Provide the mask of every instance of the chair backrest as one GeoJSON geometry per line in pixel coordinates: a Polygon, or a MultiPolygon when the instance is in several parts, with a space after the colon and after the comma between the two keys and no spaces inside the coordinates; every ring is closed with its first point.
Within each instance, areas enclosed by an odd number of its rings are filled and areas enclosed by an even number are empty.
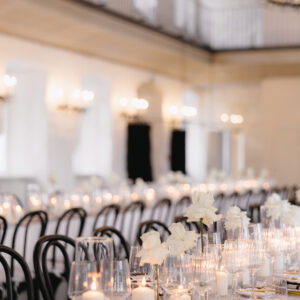
{"type": "Polygon", "coordinates": [[[192,202],[190,197],[188,196],[184,196],[174,205],[173,218],[173,220],[176,216],[181,215],[184,213],[185,208],[187,208],[191,203],[192,202]]]}
{"type": "Polygon", "coordinates": [[[95,236],[107,236],[112,238],[114,242],[114,257],[118,259],[123,258],[124,258],[125,255],[125,258],[129,260],[130,250],[128,242],[126,240],[120,231],[113,227],[108,226],[104,226],[95,230],[94,235],[95,236]]]}
{"type": "Polygon", "coordinates": [[[180,216],[176,216],[174,221],[176,222],[174,223],[182,223],[186,229],[187,230],[193,230],[198,233],[200,233],[200,223],[194,222],[187,222],[188,217],[181,215],[180,216]]]}
{"type": "MultiPolygon", "coordinates": [[[[20,234],[20,230],[24,227],[25,231],[23,235],[23,250],[21,253],[24,259],[27,261],[26,255],[27,253],[28,235],[30,231],[30,226],[36,225],[38,222],[40,226],[40,230],[38,234],[38,238],[39,238],[45,234],[46,229],[48,221],[48,215],[45,211],[39,210],[38,211],[34,211],[26,214],[19,220],[15,227],[12,240],[12,248],[16,250],[18,235],[20,234]]],[[[14,273],[14,261],[15,260],[11,259],[11,266],[12,276],[14,273]]],[[[36,242],[34,241],[30,240],[32,241],[30,242],[36,242]]]]}
{"type": "MultiPolygon", "coordinates": [[[[70,235],[70,226],[72,221],[79,220],[78,228],[77,233],[75,229],[75,237],[77,237],[81,235],[85,224],[87,214],[85,210],[84,209],[80,207],[75,207],[77,208],[72,208],[64,212],[59,218],[57,222],[55,230],[55,234],[62,234],[68,236],[70,235]],[[63,230],[61,230],[64,225],[66,227],[65,228],[64,232],[60,232],[63,230]]],[[[72,228],[72,231],[74,231],[74,228],[72,228]]]]}
{"type": "Polygon", "coordinates": [[[6,217],[0,216],[0,228],[1,232],[0,237],[0,244],[3,244],[5,239],[7,228],[7,220],[4,218],[6,217]]]}
{"type": "Polygon", "coordinates": [[[0,245],[0,263],[2,266],[4,271],[5,279],[5,285],[7,293],[7,297],[4,299],[11,300],[15,300],[16,298],[13,291],[13,278],[12,269],[10,269],[9,264],[5,258],[7,256],[11,258],[11,260],[16,261],[20,266],[25,279],[25,286],[27,297],[28,300],[34,300],[35,296],[33,287],[33,283],[29,267],[24,259],[18,252],[11,248],[7,247],[3,245],[0,245]],[[5,254],[5,257],[2,255],[5,254]]]}
{"type": "Polygon", "coordinates": [[[116,222],[120,212],[121,208],[119,205],[115,204],[110,204],[112,205],[108,205],[102,208],[95,218],[92,230],[93,230],[94,233],[96,229],[100,227],[106,226],[110,226],[114,227],[116,226],[116,222]]]}
{"type": "Polygon", "coordinates": [[[75,242],[72,238],[62,235],[49,235],[41,237],[35,246],[33,256],[36,279],[44,300],[55,300],[55,292],[52,284],[50,279],[48,265],[47,263],[49,251],[52,247],[59,249],[63,257],[64,269],[63,275],[67,281],[70,273],[70,268],[71,260],[68,253],[66,249],[67,244],[75,249],[75,242]]]}
{"type": "Polygon", "coordinates": [[[121,230],[122,233],[129,243],[132,244],[135,242],[136,234],[136,229],[137,227],[140,223],[142,219],[145,206],[144,202],[140,201],[135,201],[130,204],[126,207],[124,209],[122,213],[121,230]]]}
{"type": "Polygon", "coordinates": [[[260,215],[260,205],[258,204],[254,204],[249,207],[250,217],[251,224],[252,223],[260,223],[261,220],[260,215]]]}
{"type": "Polygon", "coordinates": [[[165,224],[159,221],[155,220],[147,220],[149,221],[145,221],[140,224],[137,235],[137,242],[142,246],[141,235],[150,231],[157,231],[160,233],[162,240],[166,240],[164,239],[171,234],[171,233],[168,228],[165,224]]]}
{"type": "Polygon", "coordinates": [[[162,198],[164,199],[159,200],[153,207],[151,211],[151,216],[149,217],[153,220],[160,220],[167,224],[169,223],[170,213],[172,203],[170,199],[166,198],[162,198]]]}

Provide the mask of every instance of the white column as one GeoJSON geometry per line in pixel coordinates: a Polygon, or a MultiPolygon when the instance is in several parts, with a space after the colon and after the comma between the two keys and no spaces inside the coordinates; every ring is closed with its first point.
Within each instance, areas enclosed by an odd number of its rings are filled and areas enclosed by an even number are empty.
{"type": "Polygon", "coordinates": [[[79,141],[73,156],[73,170],[76,175],[99,175],[105,177],[111,176],[112,168],[113,144],[112,122],[113,124],[110,97],[110,91],[111,87],[110,82],[106,79],[97,75],[91,75],[83,78],[83,89],[92,90],[95,94],[93,105],[81,116],[79,132],[79,141]]]}
{"type": "Polygon", "coordinates": [[[206,131],[204,127],[202,127],[200,123],[201,119],[201,114],[198,94],[191,91],[185,91],[182,97],[183,101],[183,105],[188,105],[196,107],[198,110],[198,114],[196,119],[186,125],[186,168],[187,174],[196,180],[200,181],[205,179],[207,174],[207,156],[206,131]]]}
{"type": "Polygon", "coordinates": [[[47,172],[47,112],[45,99],[46,83],[46,72],[40,69],[33,63],[29,61],[24,61],[23,60],[10,62],[7,67],[7,72],[16,76],[18,81],[14,94],[7,104],[6,143],[7,176],[33,177],[45,183],[47,172]]]}

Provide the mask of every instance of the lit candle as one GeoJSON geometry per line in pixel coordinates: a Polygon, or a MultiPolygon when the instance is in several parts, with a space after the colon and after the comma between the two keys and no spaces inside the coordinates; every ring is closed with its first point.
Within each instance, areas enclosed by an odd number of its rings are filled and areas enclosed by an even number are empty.
{"type": "Polygon", "coordinates": [[[191,300],[191,296],[188,294],[183,294],[184,290],[183,292],[183,286],[181,285],[180,284],[177,290],[175,290],[176,295],[172,295],[170,299],[171,300],[191,300]]]}
{"type": "Polygon", "coordinates": [[[86,292],[81,295],[81,300],[107,300],[107,299],[104,294],[100,291],[97,291],[91,290],[86,292]]]}
{"type": "Polygon", "coordinates": [[[81,296],[81,300],[107,300],[107,299],[103,293],[101,291],[97,290],[97,276],[92,276],[92,282],[90,286],[91,290],[88,291],[83,293],[81,296]]]}
{"type": "Polygon", "coordinates": [[[146,281],[143,277],[142,284],[140,287],[133,289],[132,294],[132,300],[155,300],[155,291],[152,289],[148,287],[146,287],[146,281]]]}
{"type": "Polygon", "coordinates": [[[228,294],[228,274],[226,272],[222,271],[218,271],[217,274],[217,291],[219,296],[227,296],[228,294]]]}

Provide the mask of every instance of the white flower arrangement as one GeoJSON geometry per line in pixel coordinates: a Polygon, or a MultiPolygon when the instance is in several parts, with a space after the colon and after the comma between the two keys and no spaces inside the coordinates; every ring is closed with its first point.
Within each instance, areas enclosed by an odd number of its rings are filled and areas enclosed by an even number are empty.
{"type": "Polygon", "coordinates": [[[197,242],[198,235],[196,232],[192,231],[186,231],[184,227],[181,223],[173,223],[169,228],[171,234],[168,238],[165,244],[169,247],[171,254],[179,255],[192,248],[196,245],[196,240],[197,242]]]}
{"type": "Polygon", "coordinates": [[[222,218],[222,216],[216,214],[217,209],[213,206],[214,200],[212,193],[204,193],[197,190],[193,192],[192,199],[192,204],[185,211],[185,216],[188,217],[188,222],[198,222],[202,219],[203,224],[209,226],[222,218]]]}
{"type": "Polygon", "coordinates": [[[226,219],[225,226],[226,230],[234,230],[242,227],[243,226],[248,226],[250,220],[247,216],[247,213],[241,210],[238,206],[234,206],[229,208],[226,215],[226,219]]]}
{"type": "Polygon", "coordinates": [[[295,205],[289,204],[291,203],[286,202],[285,207],[282,214],[282,220],[286,226],[292,226],[292,227],[296,226],[300,226],[300,207],[295,205]]]}
{"type": "Polygon", "coordinates": [[[289,209],[288,204],[289,204],[287,200],[282,200],[280,196],[276,193],[273,193],[269,198],[268,196],[266,203],[265,202],[265,206],[267,209],[267,217],[272,219],[274,221],[280,219],[287,211],[289,209]]]}
{"type": "Polygon", "coordinates": [[[161,265],[164,260],[168,254],[169,252],[165,244],[166,243],[161,243],[160,236],[159,232],[155,231],[151,231],[146,233],[141,236],[141,239],[143,243],[142,248],[138,254],[141,258],[141,265],[148,263],[154,265],[161,265]]]}

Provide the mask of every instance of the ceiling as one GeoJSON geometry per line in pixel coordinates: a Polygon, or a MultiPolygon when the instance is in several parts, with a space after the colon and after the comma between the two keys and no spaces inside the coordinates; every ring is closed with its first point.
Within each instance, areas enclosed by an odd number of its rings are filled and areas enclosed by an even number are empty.
{"type": "Polygon", "coordinates": [[[88,4],[98,10],[124,18],[141,26],[147,27],[188,43],[214,51],[242,49],[294,47],[300,46],[300,10],[296,7],[276,5],[267,0],[155,0],[73,0],[75,1],[88,4]]]}

